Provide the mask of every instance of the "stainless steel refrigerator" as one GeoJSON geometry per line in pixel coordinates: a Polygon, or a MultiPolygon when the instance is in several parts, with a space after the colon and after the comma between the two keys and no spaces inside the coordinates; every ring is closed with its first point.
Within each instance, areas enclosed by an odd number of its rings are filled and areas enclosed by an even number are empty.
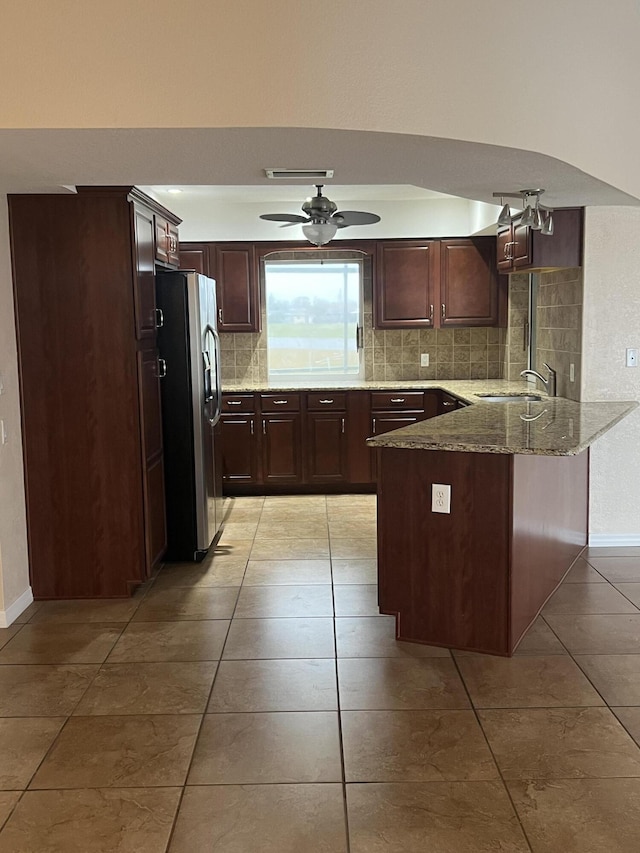
{"type": "Polygon", "coordinates": [[[166,374],[161,381],[168,545],[166,559],[172,561],[191,561],[203,559],[222,527],[222,485],[220,443],[218,439],[221,402],[219,336],[216,327],[217,316],[215,281],[193,271],[178,271],[156,274],[156,297],[161,326],[158,335],[159,354],[166,364],[166,374]]]}

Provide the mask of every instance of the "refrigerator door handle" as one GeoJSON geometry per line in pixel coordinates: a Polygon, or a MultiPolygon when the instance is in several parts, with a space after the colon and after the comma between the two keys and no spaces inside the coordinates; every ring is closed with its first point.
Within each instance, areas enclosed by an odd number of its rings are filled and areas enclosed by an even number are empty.
{"type": "Polygon", "coordinates": [[[220,339],[218,332],[214,329],[212,329],[215,345],[214,353],[215,355],[215,377],[216,381],[215,385],[216,405],[216,409],[212,423],[213,425],[217,424],[220,419],[222,411],[222,398],[221,375],[221,362],[220,339]]]}
{"type": "Polygon", "coordinates": [[[204,402],[207,403],[213,400],[214,396],[212,386],[212,372],[210,355],[208,350],[203,350],[202,354],[203,358],[204,384],[204,402]]]}

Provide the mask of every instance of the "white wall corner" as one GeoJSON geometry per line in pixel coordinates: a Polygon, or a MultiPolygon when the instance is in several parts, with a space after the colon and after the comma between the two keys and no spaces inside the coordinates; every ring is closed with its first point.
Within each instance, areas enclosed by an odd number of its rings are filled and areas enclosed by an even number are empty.
{"type": "Polygon", "coordinates": [[[4,610],[0,610],[0,628],[7,628],[22,614],[33,601],[33,594],[30,586],[10,605],[4,610]]]}
{"type": "Polygon", "coordinates": [[[588,544],[591,547],[640,547],[640,534],[601,534],[595,533],[589,535],[588,544]]]}

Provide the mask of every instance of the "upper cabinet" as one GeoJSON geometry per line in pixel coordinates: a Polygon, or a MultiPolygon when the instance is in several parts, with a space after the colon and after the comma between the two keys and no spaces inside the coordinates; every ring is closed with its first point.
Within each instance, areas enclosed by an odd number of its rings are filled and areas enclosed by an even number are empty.
{"type": "Polygon", "coordinates": [[[391,241],[378,243],[374,279],[374,327],[382,329],[423,328],[450,326],[485,326],[498,324],[498,285],[495,270],[495,241],[492,237],[413,241],[391,241]]]}
{"type": "Polygon", "coordinates": [[[378,328],[396,329],[422,327],[433,327],[435,318],[435,306],[438,294],[440,243],[436,240],[398,241],[378,242],[376,249],[376,269],[374,283],[374,325],[378,328]]]}
{"type": "Polygon", "coordinates": [[[497,269],[503,273],[558,268],[579,267],[582,263],[583,223],[583,210],[579,208],[556,209],[553,214],[554,228],[554,235],[544,235],[524,225],[517,219],[509,225],[499,227],[497,239],[497,269]]]}
{"type": "Polygon", "coordinates": [[[181,243],[179,250],[179,266],[181,270],[193,270],[206,276],[210,276],[209,269],[209,253],[207,244],[185,243],[181,243]]]}
{"type": "Polygon", "coordinates": [[[218,309],[218,330],[224,332],[259,332],[261,327],[258,275],[257,269],[255,245],[235,243],[229,244],[216,243],[210,245],[209,264],[209,273],[216,281],[218,309]]]}
{"type": "Polygon", "coordinates": [[[178,221],[172,221],[155,213],[155,260],[168,266],[178,268],[180,261],[179,254],[178,221]]]}

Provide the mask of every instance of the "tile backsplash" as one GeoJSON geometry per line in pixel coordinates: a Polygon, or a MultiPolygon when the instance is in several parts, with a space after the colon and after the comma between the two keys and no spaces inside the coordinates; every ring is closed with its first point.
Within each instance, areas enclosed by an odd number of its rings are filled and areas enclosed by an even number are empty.
{"type": "Polygon", "coordinates": [[[582,329],[583,277],[581,268],[569,268],[539,274],[537,284],[536,313],[536,350],[535,359],[536,369],[545,376],[547,371],[542,367],[545,361],[557,371],[557,395],[578,401],[580,396],[582,357],[582,329]],[[570,364],[574,364],[574,382],[570,378],[570,364]]]}
{"type": "MultiPolygon", "coordinates": [[[[493,327],[392,330],[377,330],[372,327],[372,280],[370,259],[365,259],[363,264],[364,314],[364,379],[380,381],[502,378],[505,359],[505,330],[493,327]],[[429,367],[420,367],[421,353],[429,353],[429,367]]],[[[258,333],[221,333],[222,367],[222,383],[263,383],[268,381],[266,332],[258,333]]],[[[362,258],[359,253],[326,251],[319,252],[278,252],[278,257],[283,260],[326,258],[362,258]]],[[[266,327],[263,306],[262,327],[266,327]]]]}

